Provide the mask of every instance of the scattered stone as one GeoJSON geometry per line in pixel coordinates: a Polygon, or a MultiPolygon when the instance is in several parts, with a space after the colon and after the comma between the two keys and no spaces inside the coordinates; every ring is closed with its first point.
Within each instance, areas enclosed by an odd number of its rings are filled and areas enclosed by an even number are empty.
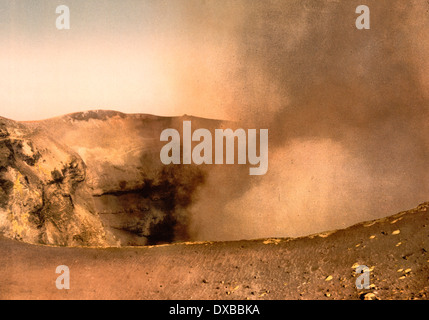
{"type": "Polygon", "coordinates": [[[263,244],[273,244],[278,245],[281,241],[281,239],[268,239],[264,241],[263,240],[263,244]]]}
{"type": "Polygon", "coordinates": [[[330,281],[334,278],[330,275],[324,279],[326,280],[324,281],[330,281]]]}
{"type": "Polygon", "coordinates": [[[379,300],[375,294],[373,293],[364,293],[360,295],[360,299],[363,300],[379,300]]]}

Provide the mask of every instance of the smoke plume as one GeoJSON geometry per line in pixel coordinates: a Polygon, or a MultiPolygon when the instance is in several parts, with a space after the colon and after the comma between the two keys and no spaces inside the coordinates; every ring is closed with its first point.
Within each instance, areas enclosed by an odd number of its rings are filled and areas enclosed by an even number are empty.
{"type": "Polygon", "coordinates": [[[426,1],[407,3],[384,1],[368,1],[364,3],[371,9],[371,30],[358,30],[355,25],[357,1],[291,1],[236,2],[236,23],[229,32],[236,44],[237,57],[234,63],[232,81],[224,85],[235,88],[235,104],[231,112],[233,118],[249,127],[269,129],[270,158],[268,174],[261,177],[250,177],[233,168],[217,168],[210,174],[193,207],[192,233],[195,239],[222,240],[279,236],[296,236],[347,226],[360,221],[386,216],[411,207],[428,200],[429,192],[428,178],[429,138],[428,114],[429,82],[424,70],[428,68],[428,5],[426,1]]]}

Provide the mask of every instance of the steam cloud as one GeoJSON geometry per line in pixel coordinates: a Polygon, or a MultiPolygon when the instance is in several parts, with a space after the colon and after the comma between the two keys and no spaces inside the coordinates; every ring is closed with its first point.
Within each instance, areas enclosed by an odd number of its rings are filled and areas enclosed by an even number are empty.
{"type": "Polygon", "coordinates": [[[409,208],[428,200],[429,192],[429,134],[428,118],[429,78],[423,71],[428,69],[429,61],[427,57],[429,38],[427,13],[429,6],[425,1],[402,3],[386,1],[368,1],[364,3],[371,9],[371,30],[357,30],[355,26],[355,8],[361,3],[357,1],[297,1],[236,2],[236,17],[224,17],[226,21],[236,18],[230,34],[236,43],[237,57],[231,82],[224,86],[233,86],[236,94],[235,108],[231,112],[233,118],[250,126],[269,129],[270,161],[268,174],[262,177],[248,177],[242,169],[220,167],[210,174],[193,205],[191,233],[194,239],[219,240],[281,236],[298,236],[347,226],[360,221],[381,217],[409,208]]]}

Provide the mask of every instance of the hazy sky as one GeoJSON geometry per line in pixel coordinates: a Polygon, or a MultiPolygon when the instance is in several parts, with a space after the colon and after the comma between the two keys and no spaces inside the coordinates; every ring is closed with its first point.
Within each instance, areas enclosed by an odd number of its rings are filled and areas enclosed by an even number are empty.
{"type": "Polygon", "coordinates": [[[17,1],[1,0],[0,8],[0,115],[17,120],[35,120],[88,109],[111,109],[132,113],[149,113],[161,115],[180,115],[185,113],[214,118],[228,118],[228,110],[233,107],[236,88],[230,85],[234,80],[236,59],[233,35],[239,16],[225,21],[225,15],[233,18],[239,7],[232,1],[212,1],[207,4],[203,1],[181,0],[122,1],[114,0],[75,0],[71,1],[37,0],[23,0],[17,1]],[[59,31],[55,26],[57,5],[68,5],[71,13],[71,29],[59,31]]]}
{"type": "MultiPolygon", "coordinates": [[[[384,77],[390,53],[408,46],[419,67],[412,70],[422,86],[420,93],[429,97],[429,77],[426,71],[429,66],[427,32],[427,3],[423,0],[396,4],[397,12],[392,11],[390,2],[369,0],[365,3],[371,8],[372,27],[369,32],[357,31],[354,25],[356,7],[362,1],[341,2],[334,0],[308,1],[188,0],[0,0],[0,115],[17,120],[35,120],[89,109],[111,109],[131,113],[148,113],[160,115],[175,115],[190,114],[203,117],[241,120],[253,112],[253,118],[259,120],[269,114],[282,121],[295,118],[279,116],[275,113],[294,101],[293,97],[302,87],[301,80],[311,83],[311,72],[327,68],[330,72],[322,74],[325,85],[333,84],[332,78],[341,83],[355,78],[356,72],[344,73],[352,66],[361,67],[358,71],[393,81],[398,77],[384,77]],[[58,5],[67,5],[71,12],[71,30],[57,30],[55,24],[57,18],[56,9],[58,5]],[[378,50],[387,38],[391,43],[387,53],[378,50]],[[329,54],[329,43],[335,48],[336,55],[329,54]],[[296,88],[290,88],[290,81],[297,84],[296,88]],[[392,21],[391,25],[381,28],[387,21],[392,21]],[[406,30],[398,35],[398,28],[406,30]],[[405,23],[405,17],[413,17],[405,23]]],[[[409,53],[399,57],[405,61],[409,53]]],[[[306,111],[299,100],[298,107],[306,111]]]]}

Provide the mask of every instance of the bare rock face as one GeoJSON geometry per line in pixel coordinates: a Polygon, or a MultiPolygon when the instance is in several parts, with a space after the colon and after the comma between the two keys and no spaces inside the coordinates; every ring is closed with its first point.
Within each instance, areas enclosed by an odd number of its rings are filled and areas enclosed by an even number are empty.
{"type": "Polygon", "coordinates": [[[189,216],[186,211],[197,186],[204,181],[204,174],[196,168],[191,168],[179,170],[174,170],[170,167],[164,167],[148,176],[142,175],[141,185],[135,185],[128,188],[125,181],[121,190],[113,190],[94,195],[94,201],[101,218],[123,245],[148,245],[160,243],[169,243],[175,240],[185,240],[189,238],[187,227],[189,223],[189,216]]]}
{"type": "Polygon", "coordinates": [[[105,231],[100,218],[97,214],[85,183],[86,175],[86,166],[79,156],[67,150],[54,142],[47,136],[36,134],[24,125],[5,119],[0,119],[0,225],[0,232],[7,237],[33,243],[39,243],[66,246],[91,245],[98,246],[115,245],[117,241],[105,231]]]}
{"type": "MultiPolygon", "coordinates": [[[[147,115],[127,115],[113,111],[90,111],[42,121],[22,123],[0,118],[0,232],[7,237],[27,242],[66,246],[127,246],[165,243],[189,239],[188,228],[190,217],[187,209],[196,195],[199,187],[204,183],[206,174],[203,168],[195,166],[165,166],[160,162],[159,153],[162,145],[159,139],[161,131],[167,128],[180,128],[183,118],[158,117],[147,115]]],[[[209,128],[218,125],[217,121],[192,118],[200,127],[209,128]]]]}

